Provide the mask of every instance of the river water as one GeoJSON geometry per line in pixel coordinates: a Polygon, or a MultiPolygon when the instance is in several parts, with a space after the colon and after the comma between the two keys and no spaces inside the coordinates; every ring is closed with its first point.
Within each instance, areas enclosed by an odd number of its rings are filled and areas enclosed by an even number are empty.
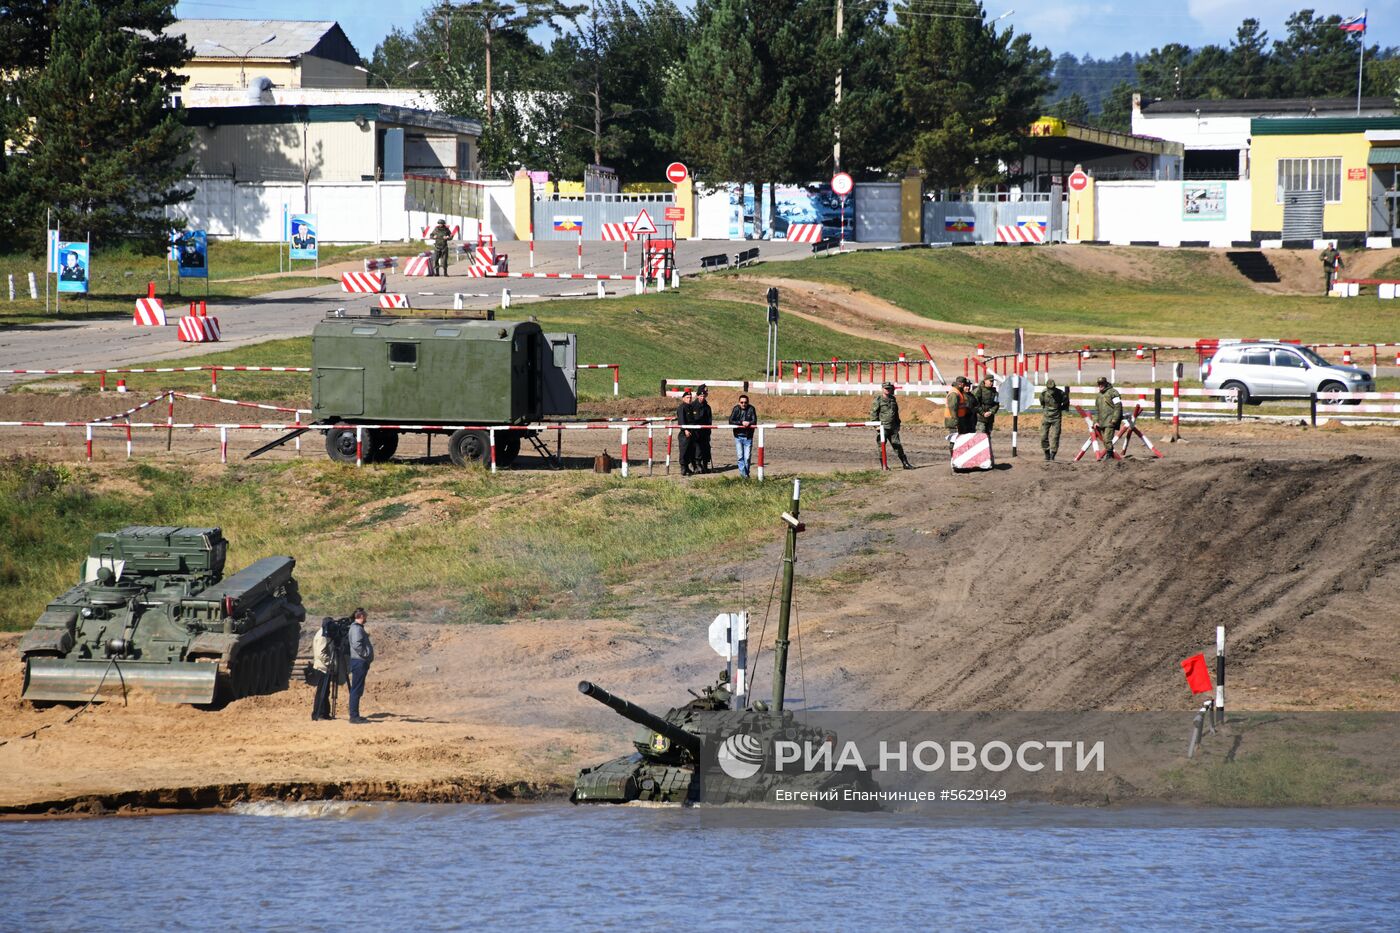
{"type": "Polygon", "coordinates": [[[227,813],[0,824],[0,930],[233,930],[530,928],[770,929],[834,930],[906,927],[980,929],[1250,929],[1393,930],[1400,928],[1400,811],[1089,809],[1035,806],[949,811],[936,817],[881,814],[790,814],[637,807],[576,808],[563,804],[456,806],[331,803],[249,805],[227,813]]]}

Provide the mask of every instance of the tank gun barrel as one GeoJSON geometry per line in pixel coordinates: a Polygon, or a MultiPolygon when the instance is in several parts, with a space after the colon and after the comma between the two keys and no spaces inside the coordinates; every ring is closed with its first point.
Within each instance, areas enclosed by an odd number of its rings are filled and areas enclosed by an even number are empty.
{"type": "Polygon", "coordinates": [[[672,743],[687,750],[697,760],[700,753],[700,741],[697,736],[678,727],[634,704],[614,695],[587,680],[579,682],[578,688],[581,693],[607,706],[623,717],[670,739],[672,743]]]}

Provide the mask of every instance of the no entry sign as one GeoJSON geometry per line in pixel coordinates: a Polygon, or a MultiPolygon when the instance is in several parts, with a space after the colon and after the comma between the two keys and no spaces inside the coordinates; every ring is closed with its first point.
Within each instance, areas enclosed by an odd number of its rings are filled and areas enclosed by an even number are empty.
{"type": "Polygon", "coordinates": [[[852,178],[848,173],[840,172],[833,176],[831,183],[832,190],[836,194],[843,197],[849,195],[853,189],[854,183],[852,178]]]}
{"type": "Polygon", "coordinates": [[[671,162],[666,169],[666,177],[668,181],[674,184],[679,184],[686,180],[689,176],[688,169],[683,163],[677,162],[671,162]]]}
{"type": "Polygon", "coordinates": [[[1074,191],[1082,191],[1087,188],[1089,180],[1089,176],[1082,171],[1075,171],[1070,174],[1068,180],[1069,188],[1074,191]]]}

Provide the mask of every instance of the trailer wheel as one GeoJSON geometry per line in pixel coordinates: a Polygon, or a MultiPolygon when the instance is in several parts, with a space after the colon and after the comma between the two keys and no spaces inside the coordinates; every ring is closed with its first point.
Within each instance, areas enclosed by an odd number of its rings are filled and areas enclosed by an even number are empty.
{"type": "Polygon", "coordinates": [[[399,433],[391,429],[374,429],[369,432],[368,444],[370,453],[368,458],[374,462],[386,462],[391,459],[397,449],[399,441],[399,433]]]}
{"type": "Polygon", "coordinates": [[[354,463],[356,459],[356,438],[354,429],[333,429],[326,432],[326,448],[328,456],[333,460],[344,463],[354,463]]]}
{"type": "Polygon", "coordinates": [[[509,432],[504,438],[498,431],[497,458],[497,468],[509,468],[521,452],[521,438],[518,432],[509,432]]]}
{"type": "Polygon", "coordinates": [[[448,449],[449,455],[453,463],[460,466],[483,463],[489,456],[489,440],[486,432],[467,430],[456,430],[449,438],[448,449]]]}

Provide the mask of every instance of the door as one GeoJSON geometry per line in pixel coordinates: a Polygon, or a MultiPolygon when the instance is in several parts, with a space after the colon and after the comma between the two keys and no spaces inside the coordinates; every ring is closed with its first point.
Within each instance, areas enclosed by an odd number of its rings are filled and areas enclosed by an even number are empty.
{"type": "Polygon", "coordinates": [[[1252,348],[1244,350],[1239,369],[1242,379],[1252,395],[1271,395],[1278,394],[1274,382],[1273,368],[1270,357],[1271,351],[1266,348],[1252,348]]]}
{"type": "Polygon", "coordinates": [[[1274,386],[1274,394],[1289,396],[1300,396],[1310,393],[1307,365],[1299,354],[1287,349],[1273,349],[1272,381],[1274,386]]]}
{"type": "Polygon", "coordinates": [[[315,416],[319,418],[326,417],[342,417],[362,414],[364,406],[364,382],[363,369],[358,367],[317,367],[313,387],[315,416]]]}
{"type": "Polygon", "coordinates": [[[544,334],[540,363],[543,393],[543,416],[577,415],[577,391],[576,387],[577,371],[577,337],[573,334],[544,334]]]}

